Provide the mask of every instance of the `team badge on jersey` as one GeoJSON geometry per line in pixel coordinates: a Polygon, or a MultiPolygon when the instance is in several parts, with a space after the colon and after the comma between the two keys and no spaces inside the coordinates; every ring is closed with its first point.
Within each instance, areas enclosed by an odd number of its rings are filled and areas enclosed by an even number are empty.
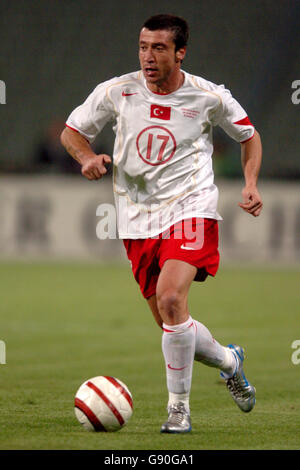
{"type": "Polygon", "coordinates": [[[150,110],[150,118],[153,118],[165,120],[170,120],[171,114],[171,107],[167,107],[159,105],[152,104],[150,110]]]}

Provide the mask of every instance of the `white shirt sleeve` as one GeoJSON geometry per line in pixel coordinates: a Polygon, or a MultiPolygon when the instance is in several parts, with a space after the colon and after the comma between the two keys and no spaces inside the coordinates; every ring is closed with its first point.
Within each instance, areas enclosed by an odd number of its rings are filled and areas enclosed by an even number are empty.
{"type": "Polygon", "coordinates": [[[226,88],[222,85],[218,87],[218,91],[221,101],[213,121],[213,125],[218,125],[232,138],[236,141],[242,143],[252,138],[254,134],[255,129],[246,112],[238,102],[232,96],[229,90],[225,89],[226,88]]]}
{"type": "Polygon", "coordinates": [[[92,143],[108,121],[114,119],[115,115],[115,110],[112,102],[107,95],[107,88],[111,81],[104,82],[98,85],[88,97],[83,104],[74,109],[66,121],[66,125],[74,130],[75,130],[85,137],[90,143],[92,143]]]}

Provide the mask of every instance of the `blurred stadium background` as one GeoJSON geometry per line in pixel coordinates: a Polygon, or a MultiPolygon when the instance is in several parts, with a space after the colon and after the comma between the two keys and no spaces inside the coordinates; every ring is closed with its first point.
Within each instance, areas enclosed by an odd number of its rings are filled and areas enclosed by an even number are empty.
{"type": "MultiPolygon", "coordinates": [[[[81,178],[78,164],[65,154],[59,142],[59,136],[69,113],[82,102],[98,83],[111,77],[138,69],[137,40],[141,25],[148,16],[161,12],[169,12],[184,16],[190,24],[190,42],[184,69],[218,83],[223,83],[246,109],[262,137],[264,154],[260,185],[265,205],[263,215],[257,220],[248,217],[237,208],[242,184],[238,145],[231,141],[223,132],[216,129],[214,164],[221,195],[219,209],[224,218],[221,225],[223,261],[298,263],[300,256],[300,212],[299,105],[292,103],[292,83],[299,78],[299,1],[288,0],[239,2],[234,0],[208,2],[175,0],[162,2],[158,0],[149,2],[129,1],[60,0],[44,1],[2,0],[0,6],[0,37],[1,41],[0,78],[6,85],[6,104],[0,104],[0,128],[1,136],[0,159],[0,257],[20,259],[43,258],[94,259],[119,259],[125,255],[118,241],[99,241],[96,236],[96,209],[99,204],[113,201],[109,174],[104,181],[91,183],[81,178]]],[[[112,154],[113,132],[107,127],[95,144],[96,150],[112,154]]]]}
{"type": "MultiPolygon", "coordinates": [[[[300,79],[299,18],[300,0],[215,0],[211,2],[196,0],[154,0],[150,2],[111,0],[0,0],[0,81],[6,85],[6,104],[0,104],[0,339],[7,346],[6,363],[1,356],[1,407],[0,449],[299,449],[299,352],[291,346],[299,336],[300,212],[299,105],[292,102],[293,83],[300,79]],[[214,166],[220,191],[221,235],[221,269],[214,280],[208,280],[204,288],[194,283],[191,290],[190,309],[224,345],[235,340],[247,349],[247,370],[258,391],[258,402],[254,413],[241,416],[217,380],[214,369],[195,367],[192,401],[194,428],[188,439],[163,439],[159,433],[166,398],[164,368],[161,352],[161,333],[153,321],[131,273],[120,240],[98,240],[95,229],[102,218],[96,212],[99,204],[112,203],[111,172],[100,182],[89,182],[80,175],[80,168],[62,149],[59,139],[66,117],[101,81],[139,68],[137,42],[140,27],[147,17],[162,11],[184,16],[190,24],[191,37],[184,69],[216,83],[224,83],[247,110],[262,137],[264,156],[259,187],[264,200],[264,210],[257,220],[243,213],[237,206],[243,185],[238,144],[234,143],[221,131],[215,130],[214,166]],[[125,381],[134,395],[135,411],[129,427],[120,433],[104,436],[85,434],[76,422],[73,411],[73,397],[81,382],[94,375],[113,375],[125,381]],[[292,352],[298,361],[291,362],[292,352]]],[[[107,126],[94,145],[96,150],[112,154],[113,133],[107,126]]]]}

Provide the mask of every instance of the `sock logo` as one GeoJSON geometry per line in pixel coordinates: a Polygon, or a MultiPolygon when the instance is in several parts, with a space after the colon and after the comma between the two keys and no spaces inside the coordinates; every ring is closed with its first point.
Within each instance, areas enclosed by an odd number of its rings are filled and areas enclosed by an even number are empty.
{"type": "Polygon", "coordinates": [[[178,368],[173,367],[169,364],[168,363],[167,367],[172,370],[176,370],[179,371],[184,369],[188,366],[186,364],[184,367],[178,368]]]}

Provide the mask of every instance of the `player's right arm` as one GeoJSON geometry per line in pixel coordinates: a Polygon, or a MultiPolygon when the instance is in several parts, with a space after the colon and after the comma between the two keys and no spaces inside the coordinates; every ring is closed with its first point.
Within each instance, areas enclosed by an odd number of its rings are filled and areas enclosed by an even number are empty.
{"type": "Polygon", "coordinates": [[[81,166],[81,174],[90,180],[99,180],[107,171],[105,164],[112,162],[110,156],[103,154],[98,155],[94,152],[89,143],[80,133],[67,127],[66,127],[61,135],[61,142],[67,151],[81,166]]]}

